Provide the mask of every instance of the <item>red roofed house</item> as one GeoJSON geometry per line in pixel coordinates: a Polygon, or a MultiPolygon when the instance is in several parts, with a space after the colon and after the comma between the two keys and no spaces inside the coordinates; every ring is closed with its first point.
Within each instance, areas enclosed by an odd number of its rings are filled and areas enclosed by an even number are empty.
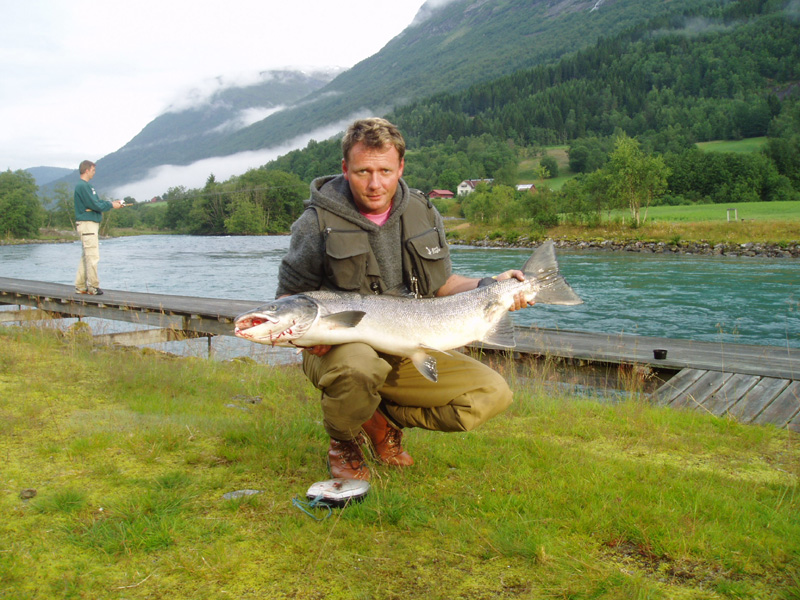
{"type": "Polygon", "coordinates": [[[430,199],[438,199],[445,198],[449,199],[454,198],[454,193],[449,190],[437,189],[433,189],[428,195],[430,199]]]}

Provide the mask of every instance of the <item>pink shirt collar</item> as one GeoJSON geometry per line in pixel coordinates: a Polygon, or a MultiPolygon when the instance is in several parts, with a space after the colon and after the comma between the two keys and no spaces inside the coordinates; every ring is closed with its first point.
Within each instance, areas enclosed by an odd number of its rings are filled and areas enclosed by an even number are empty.
{"type": "Polygon", "coordinates": [[[381,227],[388,219],[391,211],[391,205],[385,212],[377,215],[360,213],[372,222],[381,227]]]}

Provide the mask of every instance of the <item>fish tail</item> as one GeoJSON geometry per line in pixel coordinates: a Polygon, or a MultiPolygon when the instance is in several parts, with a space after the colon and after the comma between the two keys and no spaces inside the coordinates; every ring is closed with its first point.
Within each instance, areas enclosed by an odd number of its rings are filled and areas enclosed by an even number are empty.
{"type": "Polygon", "coordinates": [[[583,302],[566,281],[560,273],[554,250],[554,244],[552,240],[548,240],[528,259],[522,269],[527,279],[536,279],[540,287],[536,296],[536,302],[564,305],[577,305],[583,302]]]}

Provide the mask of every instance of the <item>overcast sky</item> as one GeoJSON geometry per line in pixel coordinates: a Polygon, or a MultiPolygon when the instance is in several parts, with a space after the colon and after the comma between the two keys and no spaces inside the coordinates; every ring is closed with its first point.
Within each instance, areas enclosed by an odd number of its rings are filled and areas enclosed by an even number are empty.
{"type": "MultiPolygon", "coordinates": [[[[377,52],[412,22],[425,0],[233,0],[229,2],[202,0],[0,0],[0,170],[45,166],[76,168],[83,158],[96,160],[122,147],[168,107],[184,101],[194,89],[201,89],[218,76],[229,82],[251,79],[257,72],[277,68],[350,67],[377,52]]],[[[429,5],[445,3],[449,0],[433,0],[429,5]]],[[[228,175],[214,171],[220,181],[228,175]]],[[[205,171],[206,175],[214,170],[211,164],[205,171]]]]}

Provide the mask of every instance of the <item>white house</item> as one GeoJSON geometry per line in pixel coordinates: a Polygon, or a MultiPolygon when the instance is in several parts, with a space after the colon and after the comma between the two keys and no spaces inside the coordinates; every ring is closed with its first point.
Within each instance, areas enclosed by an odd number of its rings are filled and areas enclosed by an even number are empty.
{"type": "Polygon", "coordinates": [[[473,192],[478,184],[483,182],[484,183],[491,184],[493,181],[493,179],[471,179],[469,180],[464,180],[458,185],[457,190],[458,196],[464,196],[473,192]]]}

